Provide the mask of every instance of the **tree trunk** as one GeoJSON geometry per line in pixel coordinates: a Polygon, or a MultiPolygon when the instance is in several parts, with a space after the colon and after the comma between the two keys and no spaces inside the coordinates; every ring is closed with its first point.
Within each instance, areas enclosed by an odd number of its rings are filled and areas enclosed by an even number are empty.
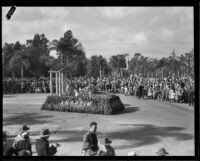
{"type": "Polygon", "coordinates": [[[22,85],[23,79],[23,63],[21,66],[21,90],[23,87],[23,83],[22,85]]]}
{"type": "Polygon", "coordinates": [[[102,79],[102,70],[100,68],[100,79],[102,79]]]}

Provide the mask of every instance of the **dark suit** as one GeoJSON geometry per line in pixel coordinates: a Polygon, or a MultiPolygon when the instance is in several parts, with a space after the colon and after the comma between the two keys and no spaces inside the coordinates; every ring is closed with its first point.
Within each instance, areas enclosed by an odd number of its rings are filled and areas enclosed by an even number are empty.
{"type": "Polygon", "coordinates": [[[91,132],[92,131],[88,131],[83,137],[83,143],[82,150],[87,151],[89,149],[93,151],[97,152],[99,148],[98,147],[98,142],[96,134],[91,132]]]}
{"type": "Polygon", "coordinates": [[[54,148],[53,150],[52,146],[50,149],[49,144],[50,143],[46,140],[42,138],[41,138],[37,140],[36,139],[35,148],[36,146],[36,151],[38,156],[51,156],[55,154],[57,150],[54,148]]]}

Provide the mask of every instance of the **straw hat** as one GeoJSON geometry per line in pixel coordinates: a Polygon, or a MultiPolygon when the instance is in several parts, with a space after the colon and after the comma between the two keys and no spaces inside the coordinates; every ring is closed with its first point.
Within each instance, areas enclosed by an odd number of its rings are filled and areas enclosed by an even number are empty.
{"type": "Polygon", "coordinates": [[[31,128],[26,125],[23,125],[21,129],[19,130],[23,131],[27,131],[31,128]]]}

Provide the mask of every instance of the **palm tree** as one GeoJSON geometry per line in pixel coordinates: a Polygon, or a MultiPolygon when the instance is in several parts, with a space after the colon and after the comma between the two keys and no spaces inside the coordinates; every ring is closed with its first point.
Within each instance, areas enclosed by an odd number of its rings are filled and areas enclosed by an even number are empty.
{"type": "MultiPolygon", "coordinates": [[[[74,37],[71,30],[68,30],[68,31],[64,33],[64,37],[62,37],[58,40],[53,40],[50,44],[49,49],[49,53],[52,50],[56,50],[58,55],[58,59],[60,59],[60,63],[64,70],[69,73],[69,71],[72,71],[72,67],[74,63],[74,62],[78,60],[77,58],[78,56],[82,56],[84,51],[84,48],[83,48],[81,43],[74,37]]],[[[72,72],[70,72],[71,74],[72,77],[72,72]]]]}
{"type": "Polygon", "coordinates": [[[139,71],[138,70],[139,66],[139,62],[141,55],[140,53],[135,53],[134,56],[135,62],[136,60],[136,67],[135,71],[137,74],[138,76],[139,71]]]}
{"type": "Polygon", "coordinates": [[[14,49],[14,44],[11,44],[5,43],[2,50],[3,65],[2,63],[3,67],[4,77],[7,77],[9,75],[10,71],[10,69],[9,62],[12,57],[14,52],[13,47],[14,49]]]}
{"type": "Polygon", "coordinates": [[[24,74],[24,68],[27,69],[30,67],[30,62],[25,50],[21,49],[23,50],[16,51],[10,60],[9,64],[11,69],[14,71],[16,71],[17,68],[17,70],[20,69],[21,73],[20,71],[21,75],[21,81],[23,80],[24,74]]]}

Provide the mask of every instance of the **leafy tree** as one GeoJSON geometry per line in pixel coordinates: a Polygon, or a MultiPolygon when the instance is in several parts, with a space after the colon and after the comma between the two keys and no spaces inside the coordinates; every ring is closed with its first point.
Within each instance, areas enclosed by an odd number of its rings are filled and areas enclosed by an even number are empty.
{"type": "Polygon", "coordinates": [[[10,62],[10,66],[12,71],[14,71],[18,72],[18,69],[21,69],[21,79],[23,79],[24,75],[24,68],[27,69],[30,67],[30,64],[28,56],[27,57],[26,53],[23,52],[25,51],[17,51],[11,59],[10,62]]]}
{"type": "Polygon", "coordinates": [[[2,50],[2,58],[3,72],[3,76],[6,77],[11,76],[11,72],[9,64],[10,60],[14,54],[14,45],[13,43],[9,44],[10,43],[5,43],[2,50]]]}
{"type": "Polygon", "coordinates": [[[110,68],[114,70],[111,72],[115,72],[120,73],[120,72],[122,68],[126,68],[126,61],[125,56],[126,58],[127,54],[123,54],[121,55],[117,55],[111,56],[109,63],[110,68]]]}
{"type": "Polygon", "coordinates": [[[20,76],[20,74],[22,79],[24,75],[24,68],[27,69],[30,67],[29,57],[28,56],[26,52],[26,46],[21,44],[18,42],[14,43],[16,44],[8,44],[6,43],[3,48],[3,56],[4,62],[3,60],[4,70],[4,75],[5,77],[11,75],[9,74],[19,76],[20,76]]]}
{"type": "Polygon", "coordinates": [[[30,69],[29,76],[33,76],[37,77],[44,76],[48,76],[48,72],[55,59],[49,55],[49,50],[48,45],[49,47],[49,41],[45,36],[44,34],[38,35],[40,34],[35,34],[33,40],[27,40],[27,53],[29,54],[30,58],[30,62],[31,64],[30,69]]]}
{"type": "Polygon", "coordinates": [[[50,50],[56,50],[58,54],[58,60],[60,60],[55,62],[60,63],[60,65],[55,65],[55,63],[53,68],[57,68],[55,67],[61,68],[61,66],[67,75],[68,76],[77,75],[81,74],[82,75],[86,73],[86,67],[84,68],[86,61],[85,53],[84,49],[82,45],[73,35],[71,30],[67,30],[69,31],[65,32],[63,37],[62,37],[58,40],[53,40],[49,49],[50,50]],[[83,71],[78,71],[81,69],[83,71]],[[75,69],[74,67],[75,65],[75,69]]]}
{"type": "Polygon", "coordinates": [[[95,55],[93,56],[88,60],[87,67],[87,74],[89,77],[93,76],[95,78],[100,77],[100,72],[103,76],[104,75],[108,74],[109,69],[108,68],[107,61],[104,57],[100,55],[100,56],[95,55]]]}

